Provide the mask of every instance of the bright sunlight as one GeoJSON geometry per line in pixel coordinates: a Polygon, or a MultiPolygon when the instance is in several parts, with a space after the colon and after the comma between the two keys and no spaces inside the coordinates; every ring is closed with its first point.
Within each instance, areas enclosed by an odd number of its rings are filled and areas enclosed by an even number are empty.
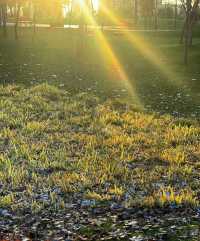
{"type": "Polygon", "coordinates": [[[31,0],[2,0],[0,4],[0,198],[0,241],[94,241],[103,240],[126,241],[199,241],[200,227],[200,73],[200,0],[31,0]]]}

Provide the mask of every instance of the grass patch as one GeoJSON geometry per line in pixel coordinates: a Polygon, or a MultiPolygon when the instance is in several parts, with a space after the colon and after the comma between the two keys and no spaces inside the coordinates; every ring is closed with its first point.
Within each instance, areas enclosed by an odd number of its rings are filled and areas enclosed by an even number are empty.
{"type": "Polygon", "coordinates": [[[171,205],[195,207],[199,205],[199,192],[200,134],[200,128],[199,123],[188,119],[180,119],[167,115],[160,115],[152,113],[138,112],[134,106],[109,100],[103,101],[88,93],[72,95],[51,85],[43,84],[32,88],[26,89],[16,86],[1,87],[0,116],[0,180],[2,197],[0,201],[0,206],[6,206],[15,210],[20,206],[20,211],[28,207],[35,211],[45,208],[64,208],[71,197],[77,202],[84,200],[95,200],[99,202],[119,202],[127,207],[136,206],[146,206],[150,208],[154,206],[166,206],[171,205]]]}

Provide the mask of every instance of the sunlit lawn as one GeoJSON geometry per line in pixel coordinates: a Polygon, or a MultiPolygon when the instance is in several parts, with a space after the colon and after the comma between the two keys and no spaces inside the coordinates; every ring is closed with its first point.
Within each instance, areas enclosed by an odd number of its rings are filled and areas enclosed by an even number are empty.
{"type": "MultiPolygon", "coordinates": [[[[181,58],[182,48],[177,43],[177,33],[143,33],[144,41],[155,48],[152,56],[153,64],[148,53],[131,46],[122,34],[106,33],[106,37],[129,80],[132,87],[131,91],[124,86],[112,64],[107,63],[107,52],[100,46],[93,33],[82,35],[76,32],[66,32],[51,29],[39,30],[34,38],[29,30],[24,29],[18,42],[13,40],[10,32],[7,40],[1,40],[0,51],[0,77],[1,81],[0,96],[0,178],[1,191],[0,204],[1,219],[5,221],[5,217],[12,221],[7,224],[11,231],[17,222],[17,230],[32,229],[32,224],[26,222],[32,214],[36,218],[32,221],[37,223],[38,217],[50,218],[55,215],[57,219],[64,220],[67,229],[90,240],[98,240],[99,235],[107,237],[118,229],[127,233],[125,237],[131,238],[135,232],[136,236],[145,234],[145,230],[139,232],[128,230],[127,220],[137,219],[138,215],[144,218],[149,217],[159,210],[159,215],[170,213],[177,217],[181,215],[194,216],[199,212],[199,194],[200,128],[198,119],[200,114],[199,87],[200,76],[198,55],[199,43],[195,38],[191,54],[191,65],[184,67],[181,58]]],[[[45,228],[37,227],[45,238],[52,235],[52,226],[59,229],[52,217],[51,224],[45,228]]],[[[169,240],[177,240],[173,238],[178,228],[171,235],[169,240]]],[[[162,223],[158,220],[159,225],[155,227],[155,234],[162,223]]],[[[191,230],[191,240],[196,240],[193,232],[191,230]]],[[[41,218],[42,226],[46,222],[41,218]]],[[[143,223],[137,225],[142,228],[143,223]]]]}
{"type": "MultiPolygon", "coordinates": [[[[147,210],[159,209],[161,213],[171,213],[176,216],[187,213],[188,217],[195,214],[199,204],[199,188],[200,130],[199,123],[194,120],[180,119],[174,118],[168,115],[162,116],[140,112],[134,105],[128,105],[118,100],[107,100],[103,101],[91,94],[85,93],[74,95],[46,84],[42,84],[31,88],[25,89],[18,86],[10,86],[0,89],[1,100],[0,105],[1,112],[0,121],[0,177],[1,189],[0,208],[2,220],[8,219],[12,220],[8,226],[11,231],[17,222],[17,227],[16,231],[31,230],[39,235],[44,235],[44,230],[38,225],[36,230],[30,226],[29,222],[31,213],[37,217],[33,223],[40,218],[42,226],[45,218],[51,218],[52,214],[59,215],[59,220],[66,220],[66,227],[71,230],[70,223],[75,222],[79,228],[73,232],[80,233],[84,236],[97,235],[94,223],[86,221],[86,217],[90,218],[91,212],[97,212],[94,222],[101,220],[99,228],[103,233],[101,237],[114,231],[116,227],[111,225],[115,223],[122,231],[127,226],[119,220],[125,209],[135,211],[131,214],[126,210],[123,220],[135,218],[143,211],[142,216],[149,215],[147,210]],[[118,214],[118,221],[110,220],[109,212],[118,214]],[[84,228],[91,229],[92,233],[83,232],[84,228]],[[82,214],[84,209],[89,209],[89,213],[82,214]],[[71,219],[65,218],[66,213],[70,215],[71,219]],[[107,229],[103,228],[108,225],[107,229]]],[[[52,218],[49,228],[45,229],[45,237],[52,237],[52,228],[59,229],[52,218]]],[[[126,233],[128,238],[135,233],[126,233]]]]}
{"type": "MultiPolygon", "coordinates": [[[[116,68],[106,61],[108,54],[102,47],[95,35],[91,32],[83,36],[76,32],[71,31],[55,30],[48,29],[44,30],[39,30],[34,38],[31,30],[22,29],[20,38],[17,42],[13,40],[12,32],[9,32],[9,37],[5,40],[1,40],[0,53],[1,51],[1,83],[22,83],[27,85],[47,82],[53,84],[60,85],[68,90],[78,91],[90,89],[101,96],[129,96],[126,92],[124,84],[117,72],[116,68]]],[[[140,33],[147,43],[154,48],[154,57],[159,64],[155,65],[151,62],[151,58],[144,52],[138,51],[137,46],[130,44],[124,35],[119,33],[106,33],[106,38],[126,73],[137,97],[142,105],[149,109],[180,115],[186,114],[190,115],[199,115],[200,109],[198,101],[199,97],[199,81],[200,77],[199,64],[199,43],[195,38],[191,53],[191,64],[186,68],[182,64],[183,47],[178,44],[179,37],[179,33],[173,32],[155,32],[153,33],[140,33]],[[163,74],[163,69],[168,73],[163,74]],[[161,56],[156,52],[161,52],[161,56]],[[158,67],[162,64],[162,68],[158,67]]]]}

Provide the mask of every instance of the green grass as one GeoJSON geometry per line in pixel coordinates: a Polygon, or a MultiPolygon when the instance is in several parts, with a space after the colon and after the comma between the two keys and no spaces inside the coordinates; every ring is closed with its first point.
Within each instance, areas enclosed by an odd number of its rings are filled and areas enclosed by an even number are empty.
{"type": "MultiPolygon", "coordinates": [[[[80,228],[77,233],[91,240],[98,240],[98,232],[102,237],[118,230],[127,230],[128,219],[122,223],[118,212],[118,219],[106,211],[104,217],[94,219],[89,212],[85,214],[84,208],[91,210],[110,210],[117,203],[126,210],[134,209],[135,219],[140,211],[145,215],[153,210],[158,210],[161,215],[166,211],[175,216],[176,234],[172,233],[168,215],[160,218],[159,224],[152,225],[149,230],[149,224],[141,224],[126,235],[130,236],[144,234],[146,229],[156,235],[168,230],[170,234],[168,240],[178,240],[180,235],[193,238],[199,226],[192,223],[182,225],[177,220],[177,216],[194,214],[199,209],[200,127],[199,82],[200,78],[199,65],[199,46],[198,33],[195,33],[194,44],[190,51],[190,65],[186,67],[182,63],[183,47],[178,44],[179,32],[144,32],[139,35],[151,46],[156,57],[153,62],[148,57],[148,48],[141,53],[136,46],[129,43],[123,34],[105,32],[105,36],[122,65],[135,92],[132,97],[125,85],[116,75],[112,65],[106,64],[107,54],[104,50],[99,51],[99,44],[92,32],[81,36],[78,32],[51,29],[39,30],[34,38],[30,29],[20,29],[20,37],[18,41],[13,40],[13,32],[9,28],[8,37],[0,39],[0,192],[0,210],[9,210],[13,217],[19,217],[29,213],[35,217],[50,216],[61,212],[72,214],[72,224],[80,217],[80,228]],[[93,224],[81,224],[86,214],[93,224]],[[72,204],[77,204],[79,208],[75,210],[68,207],[72,204]],[[187,229],[194,233],[188,236],[187,229]],[[175,210],[180,210],[178,215],[175,210]]],[[[14,218],[13,225],[24,228],[14,218]]]]}
{"type": "MultiPolygon", "coordinates": [[[[14,33],[13,29],[9,29],[7,39],[1,38],[0,43],[0,52],[1,56],[0,61],[0,82],[6,85],[10,83],[32,86],[45,82],[56,85],[76,93],[80,91],[90,91],[101,97],[113,97],[120,96],[131,101],[134,99],[126,92],[126,87],[116,74],[111,65],[106,63],[107,54],[104,50],[100,50],[100,44],[96,39],[93,33],[82,35],[75,31],[65,31],[57,29],[40,29],[34,38],[32,30],[28,29],[19,29],[20,37],[18,41],[14,41],[14,33]]],[[[200,78],[199,67],[199,47],[198,33],[195,34],[194,45],[191,49],[190,54],[190,64],[186,68],[183,64],[183,46],[179,45],[179,32],[142,32],[138,34],[152,47],[155,59],[159,61],[159,65],[154,65],[151,60],[147,56],[146,49],[142,54],[135,45],[131,45],[123,34],[105,32],[105,36],[122,65],[129,78],[130,83],[135,91],[135,94],[144,108],[162,113],[168,113],[180,116],[199,117],[200,112],[199,99],[199,82],[200,78]],[[170,71],[171,74],[164,74],[159,67],[160,63],[165,70],[170,71]]],[[[133,31],[132,36],[136,34],[133,31]]]]}
{"type": "Polygon", "coordinates": [[[125,207],[140,206],[145,207],[166,206],[173,204],[194,207],[198,206],[200,146],[200,125],[194,120],[174,118],[168,115],[151,114],[138,112],[136,107],[122,102],[116,99],[103,101],[89,93],[82,93],[74,95],[46,84],[42,84],[31,88],[25,89],[16,85],[10,85],[0,89],[1,98],[0,105],[0,148],[1,152],[0,159],[0,181],[2,186],[1,193],[0,206],[22,211],[28,206],[35,212],[48,207],[63,208],[72,196],[79,195],[79,200],[97,200],[97,202],[121,202],[125,207]],[[48,194],[47,201],[40,198],[40,194],[48,194]]]}

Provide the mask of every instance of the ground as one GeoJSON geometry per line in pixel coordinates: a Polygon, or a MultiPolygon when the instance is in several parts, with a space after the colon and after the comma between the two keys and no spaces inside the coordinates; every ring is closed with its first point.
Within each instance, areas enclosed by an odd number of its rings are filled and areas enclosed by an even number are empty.
{"type": "MultiPolygon", "coordinates": [[[[128,98],[132,100],[135,96],[130,96],[125,85],[115,73],[116,71],[105,59],[108,53],[103,49],[100,50],[100,45],[94,34],[91,32],[84,36],[72,31],[70,32],[57,29],[46,29],[38,30],[35,37],[31,29],[20,29],[20,37],[18,41],[14,41],[14,31],[10,30],[7,39],[1,38],[0,53],[1,53],[0,62],[1,75],[0,78],[2,84],[15,83],[28,85],[28,86],[46,82],[74,92],[85,91],[90,91],[94,92],[99,96],[119,96],[128,98]]],[[[105,32],[106,37],[115,52],[128,76],[129,81],[133,87],[136,96],[142,106],[150,110],[168,113],[178,116],[186,115],[190,117],[199,116],[200,112],[199,99],[199,81],[200,77],[199,66],[199,49],[200,45],[198,34],[195,35],[194,44],[190,52],[190,65],[186,67],[183,64],[183,47],[179,43],[179,32],[171,31],[173,32],[139,32],[139,43],[145,42],[146,48],[142,45],[138,51],[138,44],[133,41],[138,33],[132,32],[133,42],[129,42],[123,33],[115,32],[105,32]],[[152,51],[146,51],[150,46],[152,51]]]]}
{"type": "MultiPolygon", "coordinates": [[[[131,238],[134,233],[126,230],[126,221],[133,229],[141,225],[137,218],[132,226],[132,218],[140,215],[145,219],[140,223],[145,223],[155,215],[157,209],[166,213],[175,212],[185,214],[189,218],[198,220],[199,191],[200,128],[198,122],[193,120],[175,118],[168,115],[160,115],[153,113],[140,113],[134,105],[128,105],[117,100],[102,101],[88,93],[73,95],[46,84],[42,84],[31,88],[26,89],[13,85],[1,88],[0,149],[1,147],[0,164],[1,197],[0,201],[1,209],[2,229],[18,232],[37,233],[39,240],[45,226],[45,237],[52,237],[52,227],[47,223],[53,212],[59,225],[55,228],[63,227],[58,235],[71,233],[90,238],[99,237],[96,229],[102,232],[102,236],[116,238],[119,234],[112,233],[117,228],[112,226],[112,217],[107,214],[111,213],[119,219],[116,223],[125,238],[131,238]],[[37,218],[29,217],[31,213],[35,214],[37,218]],[[65,222],[66,228],[61,224],[67,216],[65,222]],[[45,219],[40,222],[44,214],[45,219]]],[[[136,236],[141,234],[136,232],[136,236]]]]}
{"type": "MultiPolygon", "coordinates": [[[[181,51],[169,61],[179,62],[176,66],[170,65],[170,69],[176,68],[177,74],[168,71],[163,73],[165,69],[153,65],[137,52],[133,51],[135,62],[130,62],[132,54],[124,51],[128,48],[122,41],[122,36],[108,36],[111,41],[121,41],[121,59],[126,56],[128,62],[126,68],[132,82],[135,86],[137,96],[127,96],[129,91],[122,87],[123,83],[118,86],[111,75],[106,71],[108,66],[103,66],[94,51],[85,51],[85,58],[81,60],[82,54],[75,57],[71,47],[66,45],[64,52],[60,45],[52,42],[47,45],[46,34],[52,35],[51,29],[37,34],[39,40],[20,39],[17,43],[10,39],[2,41],[1,50],[1,66],[0,135],[0,228],[3,238],[15,234],[15,238],[29,237],[34,240],[85,240],[199,240],[199,179],[200,143],[198,71],[197,65],[183,67],[178,60],[181,55],[181,51]],[[167,82],[167,78],[176,76],[176,82],[167,82]],[[180,84],[179,76],[183,77],[184,86],[180,84]],[[136,77],[134,82],[131,73],[136,77]]],[[[173,48],[180,49],[172,37],[158,47],[166,51],[166,55],[172,56],[173,48]]],[[[198,42],[196,42],[191,53],[192,62],[197,56],[198,42]]],[[[93,47],[92,36],[87,36],[91,42],[85,50],[93,47]]],[[[167,33],[160,33],[159,39],[163,38],[167,33]]],[[[153,41],[153,35],[149,40],[153,41]]],[[[59,40],[64,44],[63,39],[59,40]]]]}

